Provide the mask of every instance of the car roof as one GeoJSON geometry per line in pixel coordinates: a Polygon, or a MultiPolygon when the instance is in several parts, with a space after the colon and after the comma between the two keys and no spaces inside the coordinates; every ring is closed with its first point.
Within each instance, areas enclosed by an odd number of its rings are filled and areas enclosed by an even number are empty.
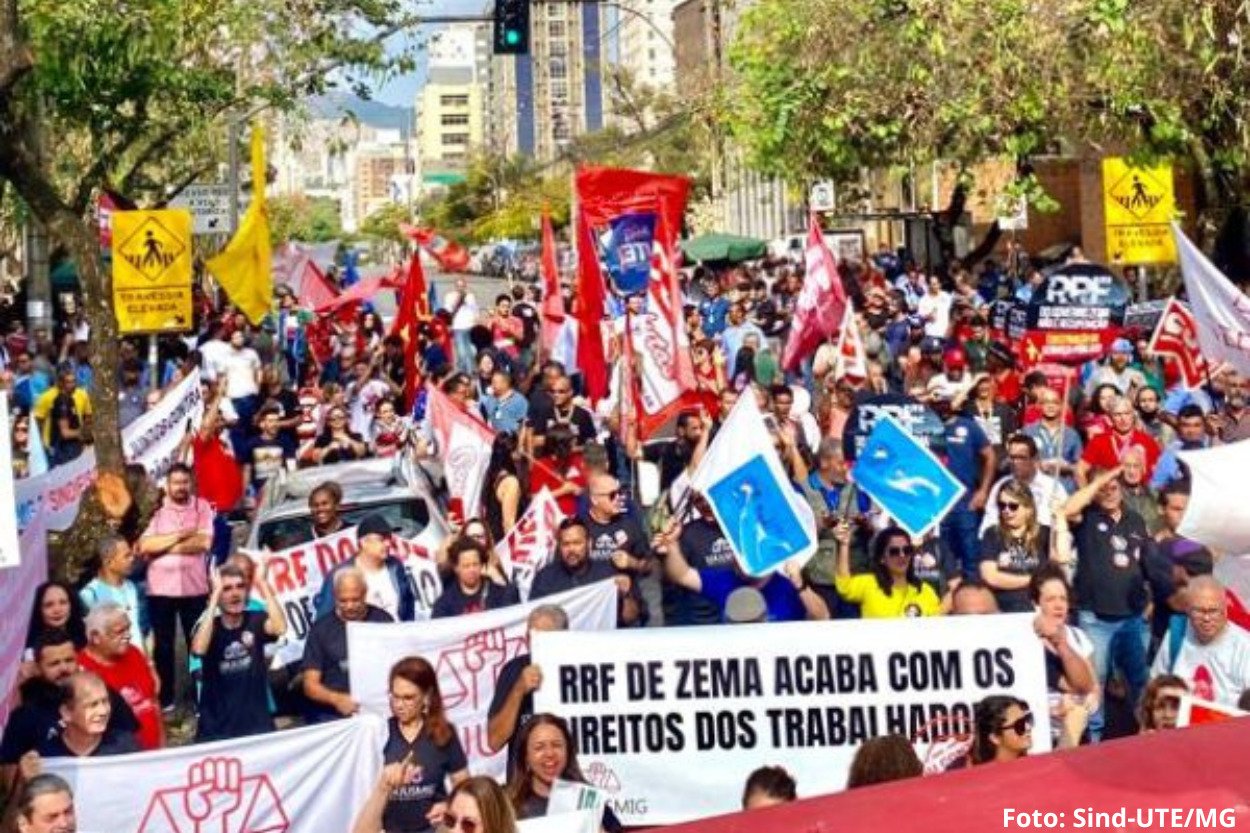
{"type": "Polygon", "coordinates": [[[324,483],[334,482],[343,488],[343,504],[375,503],[406,496],[432,498],[424,480],[411,466],[393,458],[351,462],[278,473],[272,481],[266,484],[257,516],[257,523],[275,518],[308,513],[307,498],[313,490],[324,483]]]}

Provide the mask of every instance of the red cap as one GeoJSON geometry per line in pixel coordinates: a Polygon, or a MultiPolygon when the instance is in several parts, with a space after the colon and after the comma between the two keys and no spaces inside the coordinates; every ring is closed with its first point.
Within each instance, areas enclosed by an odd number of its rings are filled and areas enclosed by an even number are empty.
{"type": "Polygon", "coordinates": [[[962,348],[956,347],[952,347],[945,351],[943,358],[944,364],[947,368],[954,369],[966,369],[967,365],[967,357],[965,352],[962,348]]]}

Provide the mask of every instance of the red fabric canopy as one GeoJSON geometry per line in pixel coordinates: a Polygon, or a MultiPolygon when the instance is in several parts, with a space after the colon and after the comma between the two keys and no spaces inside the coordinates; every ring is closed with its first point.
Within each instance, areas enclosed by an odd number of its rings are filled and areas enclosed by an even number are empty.
{"type": "MultiPolygon", "coordinates": [[[[1220,829],[1218,810],[1237,808],[1235,829],[1250,828],[1250,718],[1105,742],[1096,746],[1046,754],[1009,764],[987,766],[856,790],[763,810],[736,814],[665,828],[666,833],[847,833],[851,831],[920,831],[938,833],[1023,829],[1015,824],[1004,828],[1004,808],[1022,812],[1063,813],[1064,830],[1077,829],[1076,810],[1110,812],[1126,808],[1130,822],[1121,829],[1185,829],[1159,820],[1158,808],[1216,810],[1215,828],[1220,829]],[[1152,825],[1144,828],[1150,808],[1157,809],[1152,825]],[[1140,810],[1141,825],[1132,821],[1140,810]]],[[[1189,819],[1187,828],[1197,828],[1197,819],[1189,819]]]]}

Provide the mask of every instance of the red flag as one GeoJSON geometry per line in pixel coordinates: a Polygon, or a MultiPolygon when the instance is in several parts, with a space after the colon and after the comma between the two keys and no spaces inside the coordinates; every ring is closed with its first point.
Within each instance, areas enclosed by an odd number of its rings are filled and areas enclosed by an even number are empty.
{"type": "Polygon", "coordinates": [[[578,320],[577,363],[582,373],[585,393],[594,403],[602,399],[608,394],[608,379],[602,334],[605,300],[605,289],[589,220],[580,206],[577,217],[578,249],[578,279],[575,316],[578,320]]]}
{"type": "Polygon", "coordinates": [[[556,248],[550,216],[544,213],[542,220],[542,245],[540,266],[543,283],[543,298],[541,308],[541,343],[543,351],[546,355],[551,355],[555,348],[566,316],[560,285],[556,248]]]}
{"type": "Polygon", "coordinates": [[[835,360],[835,378],[844,379],[855,385],[862,384],[868,377],[866,352],[855,321],[851,305],[847,304],[842,323],[838,354],[835,360]]]}
{"type": "Polygon", "coordinates": [[[827,247],[816,214],[811,214],[805,252],[806,272],[802,289],[797,300],[789,336],[783,352],[782,365],[785,370],[792,371],[824,341],[837,334],[847,303],[845,291],[838,273],[836,259],[827,247]]]}
{"type": "Polygon", "coordinates": [[[399,295],[398,309],[390,332],[404,340],[404,406],[406,411],[412,410],[419,384],[419,372],[417,356],[417,332],[420,322],[429,318],[430,312],[425,278],[418,251],[412,254],[406,281],[399,295]]]}
{"type": "Polygon", "coordinates": [[[1189,309],[1182,303],[1172,297],[1161,316],[1149,343],[1148,352],[1175,359],[1183,385],[1190,389],[1201,387],[1209,375],[1209,366],[1199,344],[1197,323],[1189,309]]]}
{"type": "Polygon", "coordinates": [[[436,259],[443,270],[449,272],[462,272],[467,270],[471,259],[468,250],[460,244],[441,235],[435,229],[415,227],[405,223],[399,223],[400,232],[427,251],[436,259]]]}
{"type": "Polygon", "coordinates": [[[481,493],[495,435],[487,425],[453,401],[437,387],[429,386],[427,407],[444,472],[450,497],[460,502],[462,518],[476,517],[479,513],[481,493]]]}

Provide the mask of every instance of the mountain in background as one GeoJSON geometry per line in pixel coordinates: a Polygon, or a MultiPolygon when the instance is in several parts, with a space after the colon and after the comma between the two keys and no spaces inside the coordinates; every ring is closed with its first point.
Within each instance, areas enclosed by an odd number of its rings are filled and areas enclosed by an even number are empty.
{"type": "Polygon", "coordinates": [[[363,99],[352,94],[339,92],[315,97],[309,101],[309,108],[315,117],[330,119],[341,119],[348,113],[352,113],[363,123],[374,127],[386,129],[397,129],[407,133],[412,130],[413,116],[413,108],[388,105],[378,101],[363,99]]]}

